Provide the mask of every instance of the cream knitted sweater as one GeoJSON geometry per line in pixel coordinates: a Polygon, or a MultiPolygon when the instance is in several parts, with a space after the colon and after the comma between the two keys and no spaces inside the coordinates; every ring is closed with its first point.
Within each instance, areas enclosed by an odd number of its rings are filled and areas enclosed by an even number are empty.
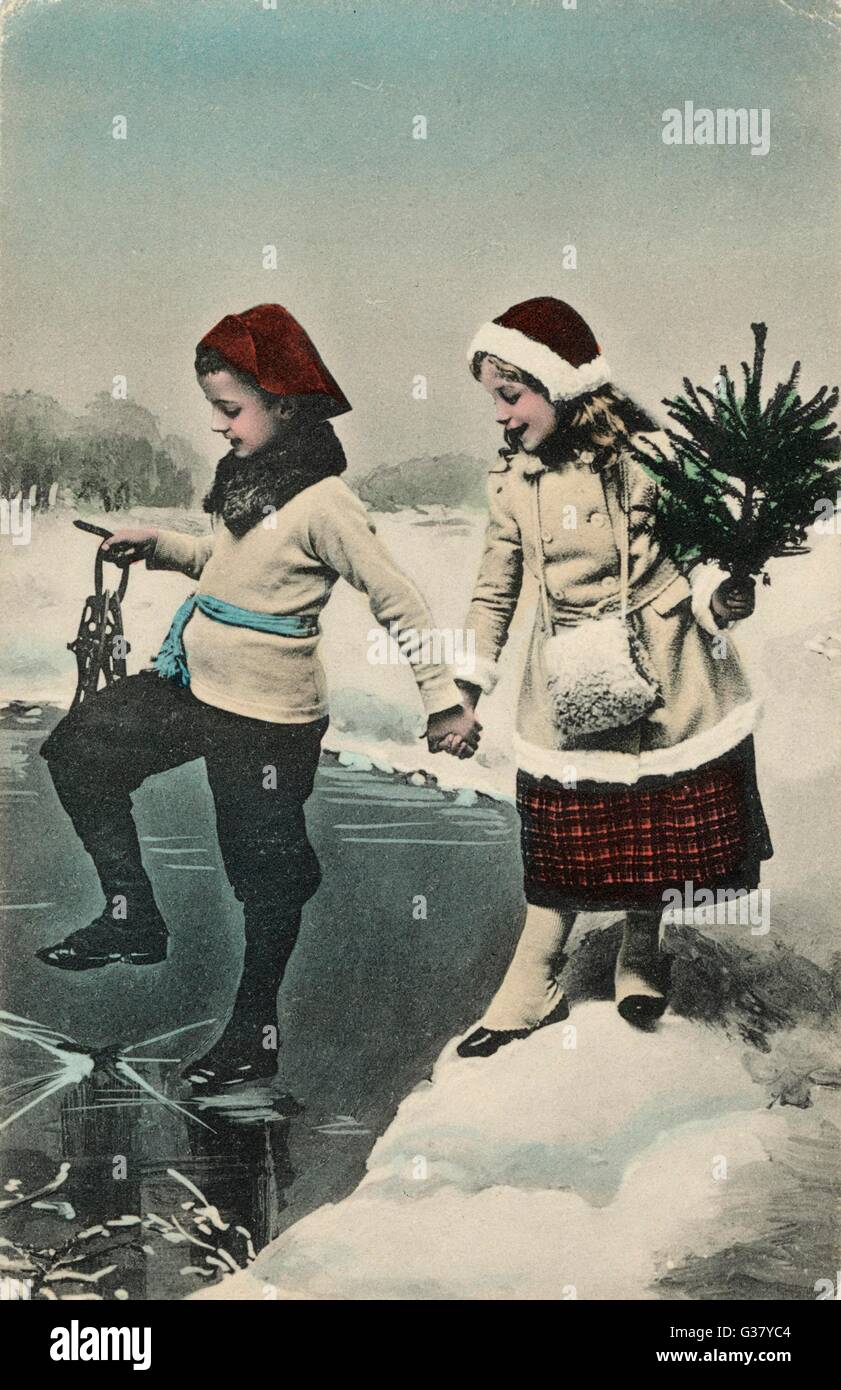
{"type": "MultiPolygon", "coordinates": [[[[305,489],[239,539],[214,517],[212,534],[202,538],[171,530],[160,531],[147,565],[150,569],[180,570],[198,582],[195,589],[246,609],[274,614],[318,616],[340,576],[368,596],[375,619],[386,627],[396,623],[397,633],[432,629],[430,611],[416,586],[402,573],[378,538],[365,507],[342,479],[331,476],[305,489]]],[[[184,647],[190,672],[192,692],[200,701],[243,716],[277,723],[302,723],[322,718],[328,711],[325,674],[317,653],[319,636],[290,638],[222,624],[195,610],[184,632],[184,647]]],[[[413,663],[412,668],[427,715],[462,703],[447,665],[413,663]]]]}

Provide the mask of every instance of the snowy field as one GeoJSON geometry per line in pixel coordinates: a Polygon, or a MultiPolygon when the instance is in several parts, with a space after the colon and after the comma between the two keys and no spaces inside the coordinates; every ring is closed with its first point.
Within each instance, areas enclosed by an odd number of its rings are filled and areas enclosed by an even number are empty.
{"type": "MultiPolygon", "coordinates": [[[[737,630],[736,639],[763,711],[756,741],[760,782],[775,848],[764,878],[787,930],[796,910],[798,931],[810,956],[825,961],[835,949],[837,873],[839,744],[837,718],[841,656],[841,576],[837,535],[814,535],[810,555],[771,562],[772,586],[759,588],[757,613],[737,630]]],[[[402,665],[369,664],[370,636],[376,628],[364,596],[339,581],[324,613],[321,653],[330,685],[331,723],[324,747],[343,751],[343,761],[406,773],[424,769],[444,788],[465,788],[512,800],[515,787],[511,735],[519,680],[536,599],[532,586],[526,587],[502,664],[503,675],[493,695],[482,699],[480,713],[484,729],[480,751],[471,761],[429,754],[419,736],[424,721],[410,671],[402,665]]],[[[95,540],[74,528],[67,512],[33,517],[31,544],[16,546],[3,536],[0,588],[6,631],[0,697],[69,704],[75,684],[75,662],[65,645],[75,634],[84,596],[91,590],[95,540]]],[[[484,516],[436,508],[375,516],[379,536],[426,595],[437,627],[458,629],[463,622],[482,549],[484,516]]],[[[172,614],[191,586],[184,576],[137,567],[131,574],[124,615],[131,651],[128,669],[139,670],[157,649],[172,614]]],[[[133,521],[196,531],[207,529],[200,513],[146,511],[120,515],[120,525],[133,521]]],[[[91,516],[91,520],[114,526],[114,518],[91,516]]]]}
{"type": "MultiPolygon", "coordinates": [[[[370,664],[371,634],[377,630],[365,598],[340,580],[323,615],[322,655],[331,691],[331,727],[326,746],[367,753],[377,765],[409,771],[426,766],[445,785],[470,785],[489,793],[512,796],[511,722],[536,596],[528,580],[503,661],[503,674],[494,696],[482,698],[485,733],[479,755],[466,765],[428,753],[417,738],[424,721],[410,671],[403,665],[370,664]]],[[[832,696],[841,668],[841,575],[837,536],[813,536],[811,555],[771,563],[772,586],[760,589],[757,614],[737,630],[737,641],[757,693],[765,699],[761,740],[785,758],[785,778],[799,785],[829,769],[838,751],[832,725],[832,696]]],[[[3,536],[0,584],[6,632],[5,652],[0,679],[0,698],[69,704],[75,686],[75,663],[65,644],[74,636],[83,598],[91,590],[95,539],[73,528],[69,513],[54,512],[33,518],[31,543],[18,546],[3,536]]],[[[475,511],[457,514],[441,507],[375,516],[378,534],[425,594],[437,627],[457,629],[463,623],[482,549],[484,517],[475,511]]],[[[174,611],[191,586],[187,577],[134,566],[124,607],[125,630],[132,646],[128,670],[139,670],[158,647],[174,611]]],[[[103,525],[150,524],[201,533],[206,521],[199,513],[137,511],[114,517],[91,515],[88,519],[103,525]]],[[[115,567],[105,566],[106,580],[119,577],[115,567]]]]}

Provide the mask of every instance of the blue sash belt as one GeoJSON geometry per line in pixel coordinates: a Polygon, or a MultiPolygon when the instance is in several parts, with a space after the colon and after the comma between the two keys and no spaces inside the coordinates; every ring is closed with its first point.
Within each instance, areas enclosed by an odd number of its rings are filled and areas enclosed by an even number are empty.
{"type": "Polygon", "coordinates": [[[212,619],[229,625],[290,637],[307,637],[319,634],[318,620],[315,616],[277,615],[244,609],[204,593],[194,593],[189,596],[176,611],[169,630],[159,651],[153,659],[154,666],[160,676],[174,680],[183,687],[190,686],[190,677],[183,641],[183,632],[195,609],[212,619]]]}

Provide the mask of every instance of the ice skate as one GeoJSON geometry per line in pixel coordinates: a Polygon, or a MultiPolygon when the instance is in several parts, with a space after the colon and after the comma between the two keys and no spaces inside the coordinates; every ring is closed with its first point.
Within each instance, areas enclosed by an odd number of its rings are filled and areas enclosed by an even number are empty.
{"type": "Polygon", "coordinates": [[[36,951],[36,956],[45,963],[59,969],[77,971],[99,968],[111,964],[151,965],[164,961],[167,955],[168,932],[162,918],[156,914],[140,926],[116,923],[107,910],[88,926],[74,931],[61,941],[36,951]]]}

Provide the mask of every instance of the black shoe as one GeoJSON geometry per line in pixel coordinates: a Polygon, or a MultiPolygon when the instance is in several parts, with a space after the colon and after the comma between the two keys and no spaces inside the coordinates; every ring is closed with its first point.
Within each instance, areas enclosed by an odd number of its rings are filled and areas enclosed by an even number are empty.
{"type": "Polygon", "coordinates": [[[642,1031],[653,1031],[656,1023],[665,1011],[668,1005],[668,1000],[664,997],[660,998],[647,995],[629,995],[617,1004],[617,1010],[622,1018],[627,1022],[642,1031]]]}
{"type": "Polygon", "coordinates": [[[487,1057],[493,1054],[501,1047],[515,1040],[521,1039],[542,1028],[567,1019],[569,1015],[569,1005],[566,997],[562,995],[552,1012],[533,1027],[513,1030],[490,1030],[480,1026],[457,1046],[457,1054],[463,1058],[478,1057],[487,1057]]]}
{"type": "Polygon", "coordinates": [[[217,1093],[242,1084],[275,1078],[277,1070],[277,1052],[262,1048],[239,1047],[234,1043],[225,1043],[221,1040],[203,1057],[185,1067],[181,1074],[182,1078],[203,1094],[217,1093]]]}
{"type": "Polygon", "coordinates": [[[111,964],[151,965],[166,960],[169,933],[159,916],[147,926],[123,926],[104,914],[87,927],[75,931],[60,942],[34,952],[44,963],[63,970],[78,971],[98,968],[111,964]]]}
{"type": "Polygon", "coordinates": [[[668,1007],[671,976],[672,954],[659,951],[655,958],[644,962],[634,961],[635,968],[617,971],[617,1010],[625,1021],[642,1031],[654,1031],[656,1024],[668,1007]],[[631,992],[634,978],[641,979],[646,984],[657,990],[657,994],[631,992]]]}

